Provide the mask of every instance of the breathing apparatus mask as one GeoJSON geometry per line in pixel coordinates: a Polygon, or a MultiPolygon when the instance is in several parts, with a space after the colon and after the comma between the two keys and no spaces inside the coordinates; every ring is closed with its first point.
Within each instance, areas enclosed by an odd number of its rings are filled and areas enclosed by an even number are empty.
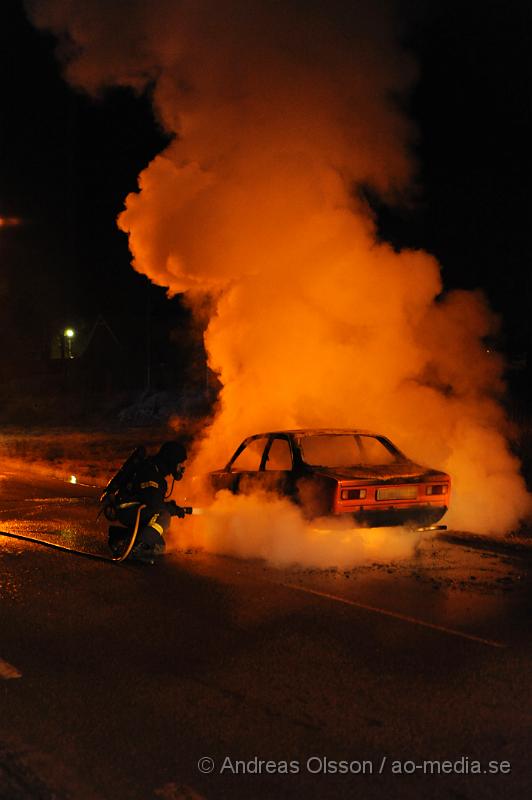
{"type": "Polygon", "coordinates": [[[171,474],[173,479],[177,481],[179,481],[183,478],[184,470],[185,472],[185,467],[181,464],[177,464],[171,474]]]}

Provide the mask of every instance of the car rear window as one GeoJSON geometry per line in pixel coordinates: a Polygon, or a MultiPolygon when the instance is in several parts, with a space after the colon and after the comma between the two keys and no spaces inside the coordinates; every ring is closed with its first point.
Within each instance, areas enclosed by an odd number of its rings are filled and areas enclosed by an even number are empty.
{"type": "Polygon", "coordinates": [[[346,467],[356,465],[376,466],[385,465],[396,462],[400,459],[400,454],[377,437],[363,434],[320,434],[303,436],[300,441],[302,457],[305,463],[312,466],[337,467],[346,467]]]}

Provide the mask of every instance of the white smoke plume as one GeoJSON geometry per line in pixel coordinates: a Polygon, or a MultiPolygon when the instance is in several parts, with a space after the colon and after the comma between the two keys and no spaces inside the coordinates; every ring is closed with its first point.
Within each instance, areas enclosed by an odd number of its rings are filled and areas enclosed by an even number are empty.
{"type": "Polygon", "coordinates": [[[263,492],[236,496],[227,491],[218,492],[214,502],[206,509],[204,514],[187,519],[185,523],[172,526],[169,543],[170,549],[188,550],[200,547],[219,554],[244,558],[260,558],[277,567],[307,566],[325,568],[348,568],[369,562],[387,563],[412,557],[423,539],[431,535],[401,528],[355,528],[349,518],[327,518],[310,521],[304,519],[299,509],[287,499],[263,492]]]}

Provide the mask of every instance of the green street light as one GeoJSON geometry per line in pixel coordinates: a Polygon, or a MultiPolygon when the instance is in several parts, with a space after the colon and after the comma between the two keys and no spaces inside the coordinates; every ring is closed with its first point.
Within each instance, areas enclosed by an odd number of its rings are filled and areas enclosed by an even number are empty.
{"type": "Polygon", "coordinates": [[[72,339],[75,335],[75,331],[71,328],[67,328],[64,332],[65,337],[72,339]]]}

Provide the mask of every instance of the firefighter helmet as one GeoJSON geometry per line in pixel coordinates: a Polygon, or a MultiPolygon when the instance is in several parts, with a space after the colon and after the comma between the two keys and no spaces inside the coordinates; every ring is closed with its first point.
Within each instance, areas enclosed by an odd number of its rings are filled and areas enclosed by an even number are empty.
{"type": "Polygon", "coordinates": [[[182,477],[183,471],[181,464],[186,460],[187,456],[186,449],[183,444],[177,441],[166,441],[161,447],[156,457],[157,460],[166,474],[171,475],[178,480],[182,477]]]}

